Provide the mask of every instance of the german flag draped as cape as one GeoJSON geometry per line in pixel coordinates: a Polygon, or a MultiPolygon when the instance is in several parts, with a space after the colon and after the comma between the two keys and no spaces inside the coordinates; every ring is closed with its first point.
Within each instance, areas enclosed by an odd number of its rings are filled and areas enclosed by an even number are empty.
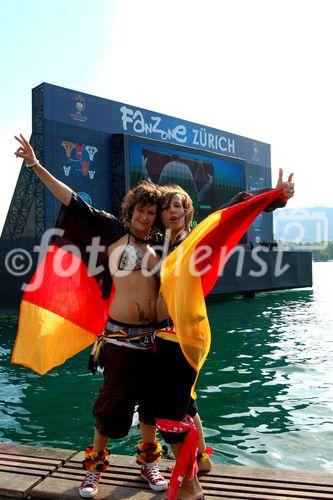
{"type": "MultiPolygon", "coordinates": [[[[109,309],[111,281],[108,282],[109,274],[105,270],[95,277],[88,275],[89,254],[86,247],[91,245],[93,237],[100,237],[99,244],[105,248],[127,233],[116,217],[103,211],[95,209],[86,203],[74,192],[69,207],[63,205],[55,227],[64,231],[63,236],[55,236],[47,252],[28,285],[32,289],[24,292],[20,307],[18,332],[12,356],[12,363],[20,364],[42,375],[51,369],[62,364],[68,359],[95,342],[97,336],[103,332],[109,309]],[[68,277],[61,276],[61,270],[67,270],[70,266],[73,270],[68,277]],[[68,245],[74,245],[81,254],[77,257],[68,245]]],[[[101,251],[96,265],[104,267],[107,263],[107,251],[101,251]]]]}
{"type": "MultiPolygon", "coordinates": [[[[109,214],[89,206],[74,193],[70,205],[62,208],[56,226],[65,230],[64,236],[55,238],[29,284],[37,283],[42,278],[39,286],[24,292],[21,304],[18,331],[11,362],[23,365],[42,375],[93,343],[103,330],[110,303],[110,297],[103,299],[98,281],[87,273],[88,258],[87,249],[93,237],[101,237],[100,244],[107,247],[125,234],[125,230],[116,218],[109,214]],[[62,270],[72,266],[75,272],[65,278],[54,272],[60,261],[62,270]],[[82,255],[75,256],[67,245],[75,243],[82,255]]],[[[210,348],[210,331],[204,298],[213,287],[224,265],[228,253],[237,244],[256,217],[268,206],[281,197],[281,192],[273,190],[211,214],[195,228],[185,240],[164,261],[161,276],[161,289],[176,328],[178,338],[185,357],[197,372],[201,369],[210,348]],[[212,252],[208,259],[195,263],[193,257],[199,248],[205,246],[210,247],[212,252]],[[207,264],[211,265],[208,271],[200,274],[207,264]]],[[[107,254],[102,252],[98,264],[107,262],[107,254]]]]}
{"type": "MultiPolygon", "coordinates": [[[[205,297],[213,288],[224,266],[230,251],[235,247],[257,216],[268,206],[284,206],[285,202],[280,203],[282,196],[281,191],[273,190],[252,197],[242,202],[215,212],[203,220],[167,258],[163,263],[161,277],[161,290],[175,327],[178,340],[184,355],[189,363],[198,374],[209,352],[211,341],[211,336],[205,301],[205,297]]],[[[192,389],[192,397],[196,397],[192,389]]]]}

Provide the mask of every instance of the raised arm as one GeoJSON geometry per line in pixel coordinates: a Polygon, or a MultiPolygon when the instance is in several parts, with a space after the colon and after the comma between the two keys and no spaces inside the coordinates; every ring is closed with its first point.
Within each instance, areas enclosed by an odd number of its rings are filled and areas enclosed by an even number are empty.
{"type": "MultiPolygon", "coordinates": [[[[283,169],[280,168],[277,183],[275,189],[281,190],[281,197],[274,202],[263,211],[270,212],[275,210],[275,209],[284,207],[289,199],[294,196],[294,191],[293,174],[290,174],[287,181],[283,181],[283,169]]],[[[219,208],[225,208],[241,202],[251,197],[268,191],[273,188],[263,188],[259,189],[250,191],[244,191],[239,193],[219,208]]]]}
{"type": "Polygon", "coordinates": [[[39,162],[32,147],[21,133],[19,137],[15,136],[15,138],[20,144],[14,155],[21,158],[26,162],[27,168],[31,168],[38,177],[59,201],[68,206],[71,200],[73,192],[71,188],[57,179],[48,172],[39,162]]]}

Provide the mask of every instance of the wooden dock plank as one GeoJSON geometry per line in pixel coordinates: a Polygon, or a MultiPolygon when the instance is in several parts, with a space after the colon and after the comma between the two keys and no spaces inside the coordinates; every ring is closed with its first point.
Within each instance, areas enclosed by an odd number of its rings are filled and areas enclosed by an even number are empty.
{"type": "MultiPolygon", "coordinates": [[[[286,470],[277,470],[281,473],[277,476],[275,469],[255,469],[255,475],[251,472],[243,475],[239,474],[239,468],[237,467],[234,473],[225,474],[225,466],[214,463],[212,471],[208,474],[200,476],[200,481],[206,484],[211,484],[218,483],[229,484],[233,483],[238,484],[247,484],[252,485],[282,488],[286,485],[291,485],[294,489],[305,488],[317,490],[321,488],[325,491],[331,492],[333,488],[333,475],[323,473],[314,474],[317,481],[309,482],[309,479],[315,479],[310,475],[301,473],[303,477],[298,477],[298,471],[286,471],[292,474],[285,474],[286,470]]],[[[126,471],[126,473],[138,474],[138,467],[131,458],[129,466],[121,466],[122,459],[128,457],[118,457],[119,459],[115,464],[111,466],[106,474],[113,474],[120,475],[126,471]]],[[[69,469],[73,474],[76,470],[79,473],[82,469],[81,463],[70,460],[57,470],[65,473],[69,469]]],[[[159,468],[166,477],[170,477],[170,472],[165,468],[170,462],[161,461],[159,468]]]]}
{"type": "MultiPolygon", "coordinates": [[[[220,498],[246,498],[271,499],[275,498],[282,499],[320,499],[333,500],[333,474],[285,470],[281,469],[233,466],[214,464],[211,473],[200,477],[200,481],[205,491],[207,496],[216,496],[220,498]]],[[[111,456],[111,466],[109,470],[104,476],[106,482],[128,487],[138,475],[138,467],[135,462],[135,458],[126,456],[111,456]]],[[[55,473],[65,479],[67,473],[74,479],[76,474],[80,476],[81,462],[84,457],[83,452],[78,452],[55,473]]],[[[173,462],[168,460],[161,460],[160,469],[168,479],[170,473],[165,470],[173,462]]]]}
{"type": "MultiPolygon", "coordinates": [[[[321,499],[332,500],[332,489],[328,488],[323,489],[315,486],[312,490],[309,486],[304,489],[300,487],[296,489],[291,485],[285,485],[278,488],[274,485],[255,483],[257,484],[242,482],[235,483],[231,480],[217,483],[201,480],[201,484],[205,491],[207,496],[219,496],[228,494],[231,498],[235,493],[238,498],[238,492],[242,494],[244,498],[270,498],[274,497],[279,498],[289,498],[292,496],[296,499],[321,499]]],[[[116,474],[108,472],[103,474],[101,483],[126,488],[130,487],[149,490],[147,484],[143,482],[138,473],[127,473],[123,471],[116,474]]],[[[76,469],[62,468],[51,475],[54,477],[75,481],[79,484],[84,475],[84,471],[80,471],[76,469]]]]}
{"type": "Polygon", "coordinates": [[[12,473],[4,472],[0,471],[0,499],[13,498],[23,498],[27,496],[33,487],[42,481],[42,477],[37,475],[23,475],[25,474],[10,472],[12,473]]]}
{"type": "MultiPolygon", "coordinates": [[[[208,474],[199,476],[201,481],[205,478],[220,477],[242,479],[246,478],[250,480],[278,482],[296,484],[313,484],[326,485],[333,488],[333,473],[294,470],[278,468],[264,468],[234,465],[214,464],[212,471],[208,474]]],[[[110,459],[111,467],[128,467],[139,468],[135,461],[135,457],[118,455],[111,455],[110,459]]],[[[72,457],[65,465],[66,466],[69,464],[74,465],[77,461],[78,467],[84,457],[84,452],[79,452],[72,457]]],[[[160,469],[165,471],[168,466],[173,465],[174,462],[170,460],[161,460],[160,465],[160,469]]]]}
{"type": "MultiPolygon", "coordinates": [[[[141,478],[138,474],[135,476],[123,475],[119,476],[115,476],[103,474],[101,481],[105,484],[113,485],[117,485],[125,487],[132,487],[136,488],[149,490],[148,483],[141,478]]],[[[56,472],[50,477],[59,477],[63,479],[68,479],[80,482],[83,480],[84,474],[68,474],[64,474],[60,472],[56,472]]]]}
{"type": "MultiPolygon", "coordinates": [[[[304,491],[312,493],[315,492],[332,495],[332,488],[329,486],[292,484],[284,482],[280,484],[276,482],[263,481],[254,479],[249,480],[245,479],[245,480],[230,478],[222,478],[218,476],[211,477],[208,475],[201,477],[200,481],[207,490],[218,490],[226,488],[228,489],[231,486],[245,488],[257,488],[258,490],[266,488],[266,489],[278,491],[288,489],[294,491],[295,493],[304,491]]],[[[138,468],[135,470],[130,470],[118,467],[111,467],[107,472],[103,474],[103,477],[109,480],[120,481],[137,481],[139,473],[138,468]]],[[[79,477],[83,477],[84,471],[76,467],[72,468],[67,464],[64,466],[57,470],[52,476],[62,477],[71,476],[72,478],[79,477]]],[[[168,479],[171,474],[160,468],[161,471],[168,479]]]]}
{"type": "Polygon", "coordinates": [[[324,492],[314,491],[296,490],[287,486],[284,488],[270,488],[251,486],[240,484],[239,485],[233,484],[222,484],[217,488],[209,488],[205,483],[201,483],[205,493],[212,492],[216,495],[219,493],[227,494],[231,495],[235,493],[242,493],[244,498],[260,498],[263,496],[267,497],[274,496],[279,497],[282,499],[287,499],[292,496],[298,500],[302,499],[321,500],[319,499],[332,500],[332,492],[322,493],[324,492]]]}
{"type": "MultiPolygon", "coordinates": [[[[281,469],[233,466],[228,466],[220,464],[214,464],[211,473],[200,477],[200,481],[206,492],[214,492],[216,494],[227,493],[238,498],[235,494],[237,489],[242,491],[241,495],[246,495],[249,499],[255,493],[263,498],[272,498],[274,494],[278,498],[290,498],[292,494],[296,498],[320,498],[333,499],[333,474],[296,471],[281,469]]],[[[138,468],[133,457],[118,456],[114,456],[114,460],[111,459],[111,466],[109,471],[116,473],[119,478],[126,479],[123,475],[122,467],[132,471],[135,475],[138,468]]],[[[76,455],[60,469],[62,473],[71,468],[72,472],[80,470],[83,457],[83,453],[81,452],[76,455]]],[[[170,474],[166,471],[166,467],[173,462],[166,460],[161,460],[160,469],[168,478],[170,474]]]]}
{"type": "MultiPolygon", "coordinates": [[[[64,500],[78,497],[78,488],[85,474],[81,464],[84,454],[76,451],[36,447],[4,443],[0,445],[0,500],[12,498],[39,498],[64,500]]],[[[214,464],[212,472],[199,478],[208,499],[241,500],[333,500],[333,474],[288,470],[214,464]]],[[[164,494],[151,491],[146,483],[140,476],[140,470],[133,456],[121,456],[111,455],[111,467],[102,477],[96,499],[129,499],[147,500],[164,498],[164,494]]],[[[171,473],[166,468],[174,463],[169,460],[161,460],[160,469],[168,479],[171,473]]]]}
{"type": "Polygon", "coordinates": [[[50,471],[48,470],[43,470],[36,468],[23,468],[19,466],[18,467],[12,466],[1,466],[0,469],[1,472],[14,473],[28,475],[33,475],[42,477],[46,477],[50,475],[50,471]]]}
{"type": "MultiPolygon", "coordinates": [[[[268,495],[260,493],[247,493],[242,491],[240,492],[234,492],[222,491],[213,495],[205,490],[205,498],[210,500],[214,499],[219,500],[275,500],[300,500],[300,497],[296,497],[292,495],[288,496],[275,495],[270,492],[268,495]]],[[[314,496],[311,500],[322,500],[314,496]]]]}
{"type": "MultiPolygon", "coordinates": [[[[35,499],[65,499],[78,498],[78,489],[80,482],[74,480],[49,477],[34,488],[30,498],[35,499]]],[[[163,494],[158,494],[150,490],[143,491],[135,488],[128,488],[119,486],[109,485],[101,481],[98,492],[94,499],[100,500],[104,499],[113,500],[127,499],[144,500],[157,500],[165,498],[163,494]]]]}
{"type": "Polygon", "coordinates": [[[49,459],[61,461],[66,461],[78,453],[76,450],[70,450],[57,448],[43,447],[28,445],[24,445],[13,443],[6,443],[0,443],[0,453],[10,455],[18,455],[26,457],[32,457],[49,459]]]}
{"type": "MultiPolygon", "coordinates": [[[[107,472],[102,475],[103,480],[106,480],[116,482],[125,482],[123,481],[133,482],[137,483],[139,481],[143,485],[147,484],[140,478],[139,472],[135,473],[127,473],[124,471],[120,473],[111,473],[107,472]]],[[[58,471],[55,471],[52,475],[52,477],[62,477],[64,478],[68,477],[75,478],[82,480],[85,474],[85,471],[73,471],[69,469],[62,469],[58,471]]]]}
{"type": "Polygon", "coordinates": [[[308,484],[325,484],[333,487],[333,473],[328,473],[320,472],[291,470],[279,468],[263,468],[243,466],[233,466],[218,464],[214,464],[212,472],[208,475],[210,476],[215,473],[217,473],[219,477],[227,477],[243,479],[244,478],[262,480],[267,480],[281,482],[308,484]]]}
{"type": "MultiPolygon", "coordinates": [[[[41,483],[33,489],[31,498],[57,499],[78,498],[78,488],[81,480],[77,477],[72,478],[66,477],[64,478],[52,476],[41,483]]],[[[105,479],[100,482],[98,494],[93,498],[100,499],[125,499],[129,498],[146,500],[151,499],[163,499],[165,494],[153,492],[147,488],[145,484],[140,484],[136,487],[130,486],[129,487],[124,484],[111,484],[105,479]]],[[[233,491],[224,490],[220,491],[211,491],[206,489],[203,484],[207,499],[211,500],[216,499],[220,499],[257,500],[299,500],[303,498],[318,500],[323,498],[332,500],[332,496],[328,496],[322,497],[317,495],[308,497],[295,496],[290,492],[286,492],[287,495],[276,494],[272,491],[262,492],[254,490],[250,491],[245,491],[241,489],[233,491]]]]}
{"type": "Polygon", "coordinates": [[[200,477],[200,482],[204,483],[208,486],[213,486],[218,484],[223,485],[228,484],[243,485],[254,486],[259,488],[262,487],[275,488],[277,489],[286,487],[291,488],[296,491],[300,490],[309,491],[320,491],[330,493],[332,492],[332,486],[326,484],[322,485],[322,484],[293,483],[286,481],[276,481],[264,480],[260,478],[246,478],[242,479],[229,477],[225,477],[219,476],[212,477],[208,476],[200,477]]]}
{"type": "Polygon", "coordinates": [[[30,467],[38,466],[42,467],[46,467],[51,470],[54,470],[62,465],[62,462],[60,461],[41,459],[37,459],[29,457],[25,457],[9,455],[8,456],[4,455],[0,455],[0,464],[15,464],[19,463],[23,466],[30,467]]]}

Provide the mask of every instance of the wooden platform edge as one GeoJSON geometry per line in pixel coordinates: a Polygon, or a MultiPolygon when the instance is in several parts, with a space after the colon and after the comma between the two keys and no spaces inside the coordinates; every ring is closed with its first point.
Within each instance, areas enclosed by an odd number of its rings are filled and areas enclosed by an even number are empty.
{"type": "Polygon", "coordinates": [[[74,450],[26,445],[8,442],[0,442],[0,500],[4,500],[16,498],[31,498],[32,490],[56,471],[62,467],[76,455],[78,451],[74,450]]]}
{"type": "MultiPolygon", "coordinates": [[[[75,450],[46,448],[36,446],[7,443],[0,443],[0,500],[8,500],[13,498],[63,500],[75,498],[79,499],[78,487],[84,475],[84,470],[80,467],[84,452],[75,450]]],[[[211,474],[199,476],[207,499],[274,500],[333,500],[333,472],[312,472],[283,469],[250,467],[235,465],[214,464],[211,474]]],[[[140,476],[140,470],[133,456],[117,455],[111,455],[114,466],[102,478],[96,500],[107,499],[116,499],[147,500],[164,498],[164,494],[150,490],[147,483],[140,476]]],[[[166,471],[171,460],[161,460],[160,469],[169,478],[171,473],[166,471]]]]}

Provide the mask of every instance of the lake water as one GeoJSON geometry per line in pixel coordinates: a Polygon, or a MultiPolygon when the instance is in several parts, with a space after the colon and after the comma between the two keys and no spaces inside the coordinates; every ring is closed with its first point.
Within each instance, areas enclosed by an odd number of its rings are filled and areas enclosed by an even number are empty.
{"type": "MultiPolygon", "coordinates": [[[[213,460],[221,463],[288,468],[302,470],[333,471],[333,342],[332,338],[333,322],[333,262],[314,263],[314,288],[310,289],[257,294],[255,299],[229,298],[207,305],[212,329],[212,348],[197,385],[199,411],[204,424],[207,443],[215,449],[213,460]]],[[[93,423],[91,408],[100,383],[100,376],[92,376],[86,369],[89,350],[81,353],[62,366],[41,377],[19,366],[10,365],[10,355],[17,329],[17,316],[2,312],[0,316],[0,440],[31,444],[78,449],[83,449],[92,441],[93,423]]],[[[133,454],[140,436],[138,428],[132,428],[128,437],[113,443],[111,447],[113,453],[133,454]]]]}

